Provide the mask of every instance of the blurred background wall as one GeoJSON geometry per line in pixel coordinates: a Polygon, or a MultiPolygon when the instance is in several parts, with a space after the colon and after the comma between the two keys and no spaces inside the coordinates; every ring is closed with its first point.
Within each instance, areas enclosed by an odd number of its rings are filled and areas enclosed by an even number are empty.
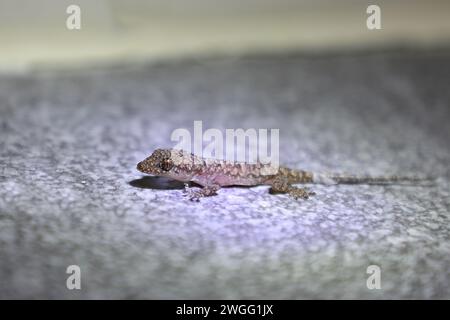
{"type": "Polygon", "coordinates": [[[84,64],[120,63],[132,61],[177,58],[187,56],[219,54],[236,54],[260,52],[349,50],[357,48],[421,47],[434,47],[447,46],[450,42],[450,0],[380,0],[376,1],[356,0],[151,0],[144,1],[133,0],[0,0],[0,71],[15,72],[52,66],[75,67],[84,64]],[[366,26],[366,9],[369,4],[378,4],[381,8],[382,30],[369,31],[366,26]],[[70,30],[66,28],[67,8],[71,3],[81,7],[81,30],[70,30]]]}

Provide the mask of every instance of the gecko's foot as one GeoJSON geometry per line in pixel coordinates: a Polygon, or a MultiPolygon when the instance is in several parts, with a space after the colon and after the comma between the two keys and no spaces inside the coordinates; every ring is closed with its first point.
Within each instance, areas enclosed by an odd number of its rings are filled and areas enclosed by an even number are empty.
{"type": "Polygon", "coordinates": [[[189,199],[189,200],[199,202],[200,198],[212,196],[217,195],[217,191],[220,187],[212,186],[207,186],[200,189],[194,188],[190,188],[186,183],[185,186],[184,192],[189,199]]]}
{"type": "Polygon", "coordinates": [[[192,188],[187,184],[185,184],[185,187],[183,191],[184,194],[189,200],[198,202],[201,197],[202,197],[201,190],[196,190],[199,188],[192,188]]]}
{"type": "Polygon", "coordinates": [[[287,194],[292,197],[296,200],[300,199],[304,199],[305,200],[310,198],[308,197],[315,195],[316,193],[312,191],[311,191],[307,188],[303,188],[291,187],[286,190],[281,191],[279,190],[275,190],[271,187],[270,192],[272,194],[287,194]]]}
{"type": "Polygon", "coordinates": [[[307,199],[311,196],[316,194],[307,188],[306,187],[302,188],[297,187],[293,186],[286,181],[285,179],[279,178],[275,180],[274,180],[272,184],[272,186],[270,190],[270,193],[274,194],[285,193],[289,195],[295,199],[307,199]]]}
{"type": "Polygon", "coordinates": [[[312,196],[316,194],[315,192],[311,191],[307,188],[302,188],[292,187],[287,193],[295,199],[297,199],[296,200],[300,198],[305,200],[312,196]]]}

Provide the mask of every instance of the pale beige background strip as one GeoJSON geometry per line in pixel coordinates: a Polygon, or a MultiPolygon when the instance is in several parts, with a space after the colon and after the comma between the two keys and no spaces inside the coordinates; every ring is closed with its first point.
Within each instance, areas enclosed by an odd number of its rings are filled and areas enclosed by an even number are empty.
{"type": "Polygon", "coordinates": [[[0,71],[18,72],[45,66],[76,67],[85,63],[117,63],[142,60],[164,59],[189,55],[227,54],[261,52],[278,52],[286,50],[329,50],[359,48],[383,48],[393,46],[446,46],[450,39],[450,0],[391,0],[387,1],[325,0],[230,0],[226,1],[210,0],[156,0],[142,1],[96,0],[0,0],[0,71]],[[66,16],[65,9],[70,4],[78,4],[82,10],[82,29],[78,31],[67,31],[65,24],[66,16]],[[379,4],[382,10],[382,30],[370,31],[366,28],[366,9],[369,4],[379,4]]]}

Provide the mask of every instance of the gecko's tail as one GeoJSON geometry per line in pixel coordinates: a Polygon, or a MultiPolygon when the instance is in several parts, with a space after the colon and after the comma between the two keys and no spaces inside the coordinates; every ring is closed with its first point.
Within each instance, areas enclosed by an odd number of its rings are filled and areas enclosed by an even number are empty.
{"type": "Polygon", "coordinates": [[[382,185],[392,184],[413,185],[432,185],[435,179],[430,177],[406,176],[399,176],[395,175],[387,176],[374,176],[364,175],[360,176],[340,174],[331,174],[323,173],[319,174],[315,173],[313,176],[313,182],[320,184],[359,184],[382,185]]]}

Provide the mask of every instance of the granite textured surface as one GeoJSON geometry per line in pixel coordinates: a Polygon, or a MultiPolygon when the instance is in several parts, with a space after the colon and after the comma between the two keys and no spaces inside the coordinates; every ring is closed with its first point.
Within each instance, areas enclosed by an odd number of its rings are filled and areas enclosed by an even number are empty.
{"type": "Polygon", "coordinates": [[[85,69],[70,73],[59,71],[41,71],[26,75],[0,75],[0,298],[190,298],[272,298],[276,299],[331,298],[450,298],[450,196],[449,183],[450,143],[450,50],[437,52],[397,52],[316,56],[294,55],[279,57],[220,58],[112,68],[85,69]],[[156,147],[171,146],[170,133],[179,127],[192,128],[194,120],[202,120],[205,128],[280,128],[281,161],[290,166],[312,170],[380,174],[392,173],[411,174],[422,173],[439,177],[434,186],[312,186],[318,195],[307,201],[294,201],[285,195],[268,195],[268,187],[222,189],[218,195],[195,204],[183,198],[181,184],[163,179],[143,177],[134,166],[156,147]],[[66,267],[73,264],[80,265],[82,290],[66,289],[66,267]],[[368,290],[366,268],[373,263],[381,267],[381,290],[368,290]]]}

